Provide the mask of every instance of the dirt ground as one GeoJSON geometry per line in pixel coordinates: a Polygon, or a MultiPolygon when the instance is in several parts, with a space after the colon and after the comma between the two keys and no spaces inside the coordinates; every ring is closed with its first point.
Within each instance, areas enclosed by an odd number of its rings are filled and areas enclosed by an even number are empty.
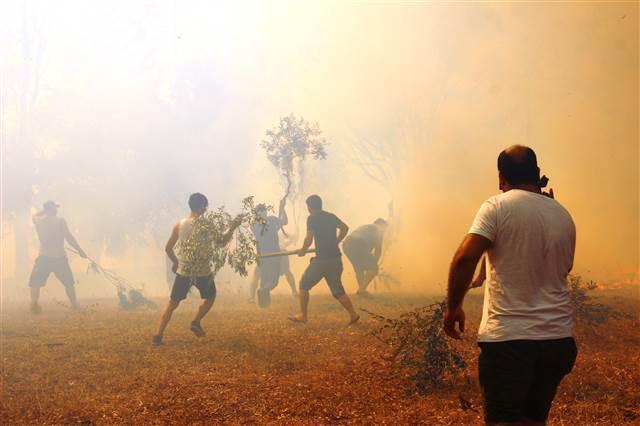
{"type": "MultiPolygon", "coordinates": [[[[190,298],[177,310],[165,336],[165,344],[155,348],[149,343],[160,313],[155,311],[124,312],[117,309],[114,300],[86,301],[78,313],[56,303],[44,304],[45,311],[37,317],[26,313],[26,305],[3,306],[1,334],[2,380],[0,411],[3,424],[332,424],[482,424],[482,403],[477,383],[474,336],[480,313],[480,296],[471,296],[466,304],[471,327],[460,347],[470,356],[470,382],[461,379],[447,388],[422,396],[413,391],[407,371],[400,371],[383,358],[387,348],[369,334],[377,324],[364,313],[361,325],[345,328],[347,316],[330,296],[312,296],[310,324],[303,326],[289,323],[286,318],[296,310],[291,297],[277,296],[270,310],[261,310],[237,296],[221,294],[211,314],[202,322],[208,336],[198,339],[187,329],[199,300],[190,298]],[[471,408],[461,406],[460,396],[471,403],[471,408]]],[[[632,314],[632,319],[614,320],[594,329],[578,327],[579,358],[572,374],[563,381],[552,410],[550,425],[640,424],[640,344],[638,287],[615,290],[597,291],[600,300],[632,314]]],[[[369,300],[354,299],[358,306],[390,317],[435,300],[424,296],[385,293],[369,300]]]]}

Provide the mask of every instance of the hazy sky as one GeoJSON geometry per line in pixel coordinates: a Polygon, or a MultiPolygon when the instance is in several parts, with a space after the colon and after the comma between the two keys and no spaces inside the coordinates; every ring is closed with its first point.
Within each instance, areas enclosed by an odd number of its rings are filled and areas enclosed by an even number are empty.
{"type": "MultiPolygon", "coordinates": [[[[3,165],[20,142],[20,104],[24,72],[24,28],[32,50],[29,62],[29,94],[35,90],[36,66],[40,77],[30,123],[29,141],[36,155],[37,177],[45,180],[33,200],[34,207],[47,198],[65,198],[67,215],[81,243],[97,226],[107,226],[113,216],[109,202],[91,211],[85,201],[116,198],[123,212],[139,198],[140,191],[171,194],[168,204],[177,206],[151,231],[163,235],[175,215],[181,214],[188,191],[205,191],[214,204],[234,204],[248,193],[275,204],[280,194],[278,177],[258,144],[265,130],[275,125],[279,117],[294,112],[319,123],[330,143],[328,161],[307,166],[306,191],[323,194],[327,206],[354,227],[387,214],[387,203],[393,198],[399,218],[397,243],[392,247],[389,266],[402,276],[408,288],[436,289],[446,281],[447,264],[482,201],[497,192],[496,158],[501,149],[518,142],[535,148],[543,172],[549,176],[557,197],[572,213],[578,229],[577,271],[596,279],[617,279],[638,271],[638,191],[638,2],[496,3],[418,3],[139,1],[106,2],[82,1],[33,2],[9,1],[1,5],[3,165]],[[353,161],[353,144],[366,139],[394,150],[396,171],[390,192],[368,178],[353,161]],[[81,210],[75,209],[74,189],[83,194],[81,210]],[[105,164],[91,157],[99,150],[105,164]],[[90,183],[81,180],[85,173],[92,175],[90,183]],[[57,157],[56,167],[46,168],[57,157]]],[[[8,231],[3,231],[3,259],[10,259],[11,222],[5,217],[8,231]]]]}

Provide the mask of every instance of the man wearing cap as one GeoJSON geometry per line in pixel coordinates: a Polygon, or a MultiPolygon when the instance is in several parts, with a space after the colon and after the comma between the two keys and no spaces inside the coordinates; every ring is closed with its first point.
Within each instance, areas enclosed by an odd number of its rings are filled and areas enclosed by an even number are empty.
{"type": "Polygon", "coordinates": [[[29,281],[31,292],[31,312],[37,314],[41,312],[41,308],[39,304],[40,288],[44,286],[51,272],[62,282],[69,300],[73,307],[77,307],[76,295],[74,285],[74,277],[69,265],[64,246],[65,241],[78,252],[81,257],[86,258],[85,253],[69,230],[66,221],[57,215],[59,205],[52,201],[48,201],[43,204],[43,209],[34,215],[32,219],[36,229],[40,244],[38,256],[33,267],[29,281]]]}
{"type": "Polygon", "coordinates": [[[378,264],[381,256],[384,234],[387,228],[387,223],[383,218],[378,218],[374,223],[361,226],[346,237],[343,244],[343,249],[345,254],[353,266],[355,272],[358,285],[357,295],[364,296],[369,295],[367,288],[373,279],[378,275],[379,269],[378,264]]]}

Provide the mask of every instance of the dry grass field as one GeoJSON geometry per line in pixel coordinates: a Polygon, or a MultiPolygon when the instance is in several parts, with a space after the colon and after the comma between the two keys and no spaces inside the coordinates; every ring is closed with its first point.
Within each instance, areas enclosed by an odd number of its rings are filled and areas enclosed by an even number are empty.
{"type": "MultiPolygon", "coordinates": [[[[471,328],[459,347],[470,359],[470,380],[456,380],[448,388],[421,395],[413,391],[408,373],[392,366],[383,356],[389,349],[369,334],[377,324],[363,312],[361,325],[345,328],[346,316],[330,296],[311,296],[311,322],[305,326],[291,324],[285,318],[296,310],[292,299],[284,296],[275,297],[270,310],[261,310],[236,296],[221,294],[211,314],[202,322],[208,336],[198,339],[187,328],[199,301],[190,298],[178,309],[167,331],[164,346],[154,347],[149,344],[160,312],[149,311],[127,312],[118,310],[113,300],[85,302],[81,311],[74,312],[59,304],[45,304],[43,314],[31,317],[24,306],[4,306],[2,313],[2,381],[0,411],[3,424],[392,424],[482,424],[482,403],[477,383],[474,336],[480,312],[480,298],[473,294],[466,303],[471,328]],[[471,403],[471,408],[461,406],[460,396],[471,403]]],[[[633,315],[631,319],[613,320],[597,328],[578,327],[579,358],[572,374],[562,383],[550,419],[551,425],[640,424],[640,344],[638,287],[614,290],[596,290],[597,299],[633,315]]],[[[416,295],[382,294],[371,300],[356,299],[357,306],[392,317],[436,299],[416,295]]]]}

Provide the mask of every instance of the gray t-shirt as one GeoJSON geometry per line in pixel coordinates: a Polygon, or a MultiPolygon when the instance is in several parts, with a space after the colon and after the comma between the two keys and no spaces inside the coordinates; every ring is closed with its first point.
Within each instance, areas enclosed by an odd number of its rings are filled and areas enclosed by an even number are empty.
{"type": "Polygon", "coordinates": [[[321,211],[316,214],[309,216],[307,220],[307,229],[313,232],[316,252],[316,257],[321,258],[334,258],[342,256],[337,241],[337,232],[338,228],[342,222],[336,215],[325,211],[321,211]]]}
{"type": "Polygon", "coordinates": [[[488,251],[487,276],[485,287],[483,312],[477,341],[486,342],[517,340],[544,340],[570,337],[573,333],[573,314],[568,285],[566,279],[573,265],[576,235],[575,225],[568,211],[555,200],[543,195],[521,190],[512,190],[490,198],[482,204],[468,233],[488,238],[493,244],[488,251]]]}

